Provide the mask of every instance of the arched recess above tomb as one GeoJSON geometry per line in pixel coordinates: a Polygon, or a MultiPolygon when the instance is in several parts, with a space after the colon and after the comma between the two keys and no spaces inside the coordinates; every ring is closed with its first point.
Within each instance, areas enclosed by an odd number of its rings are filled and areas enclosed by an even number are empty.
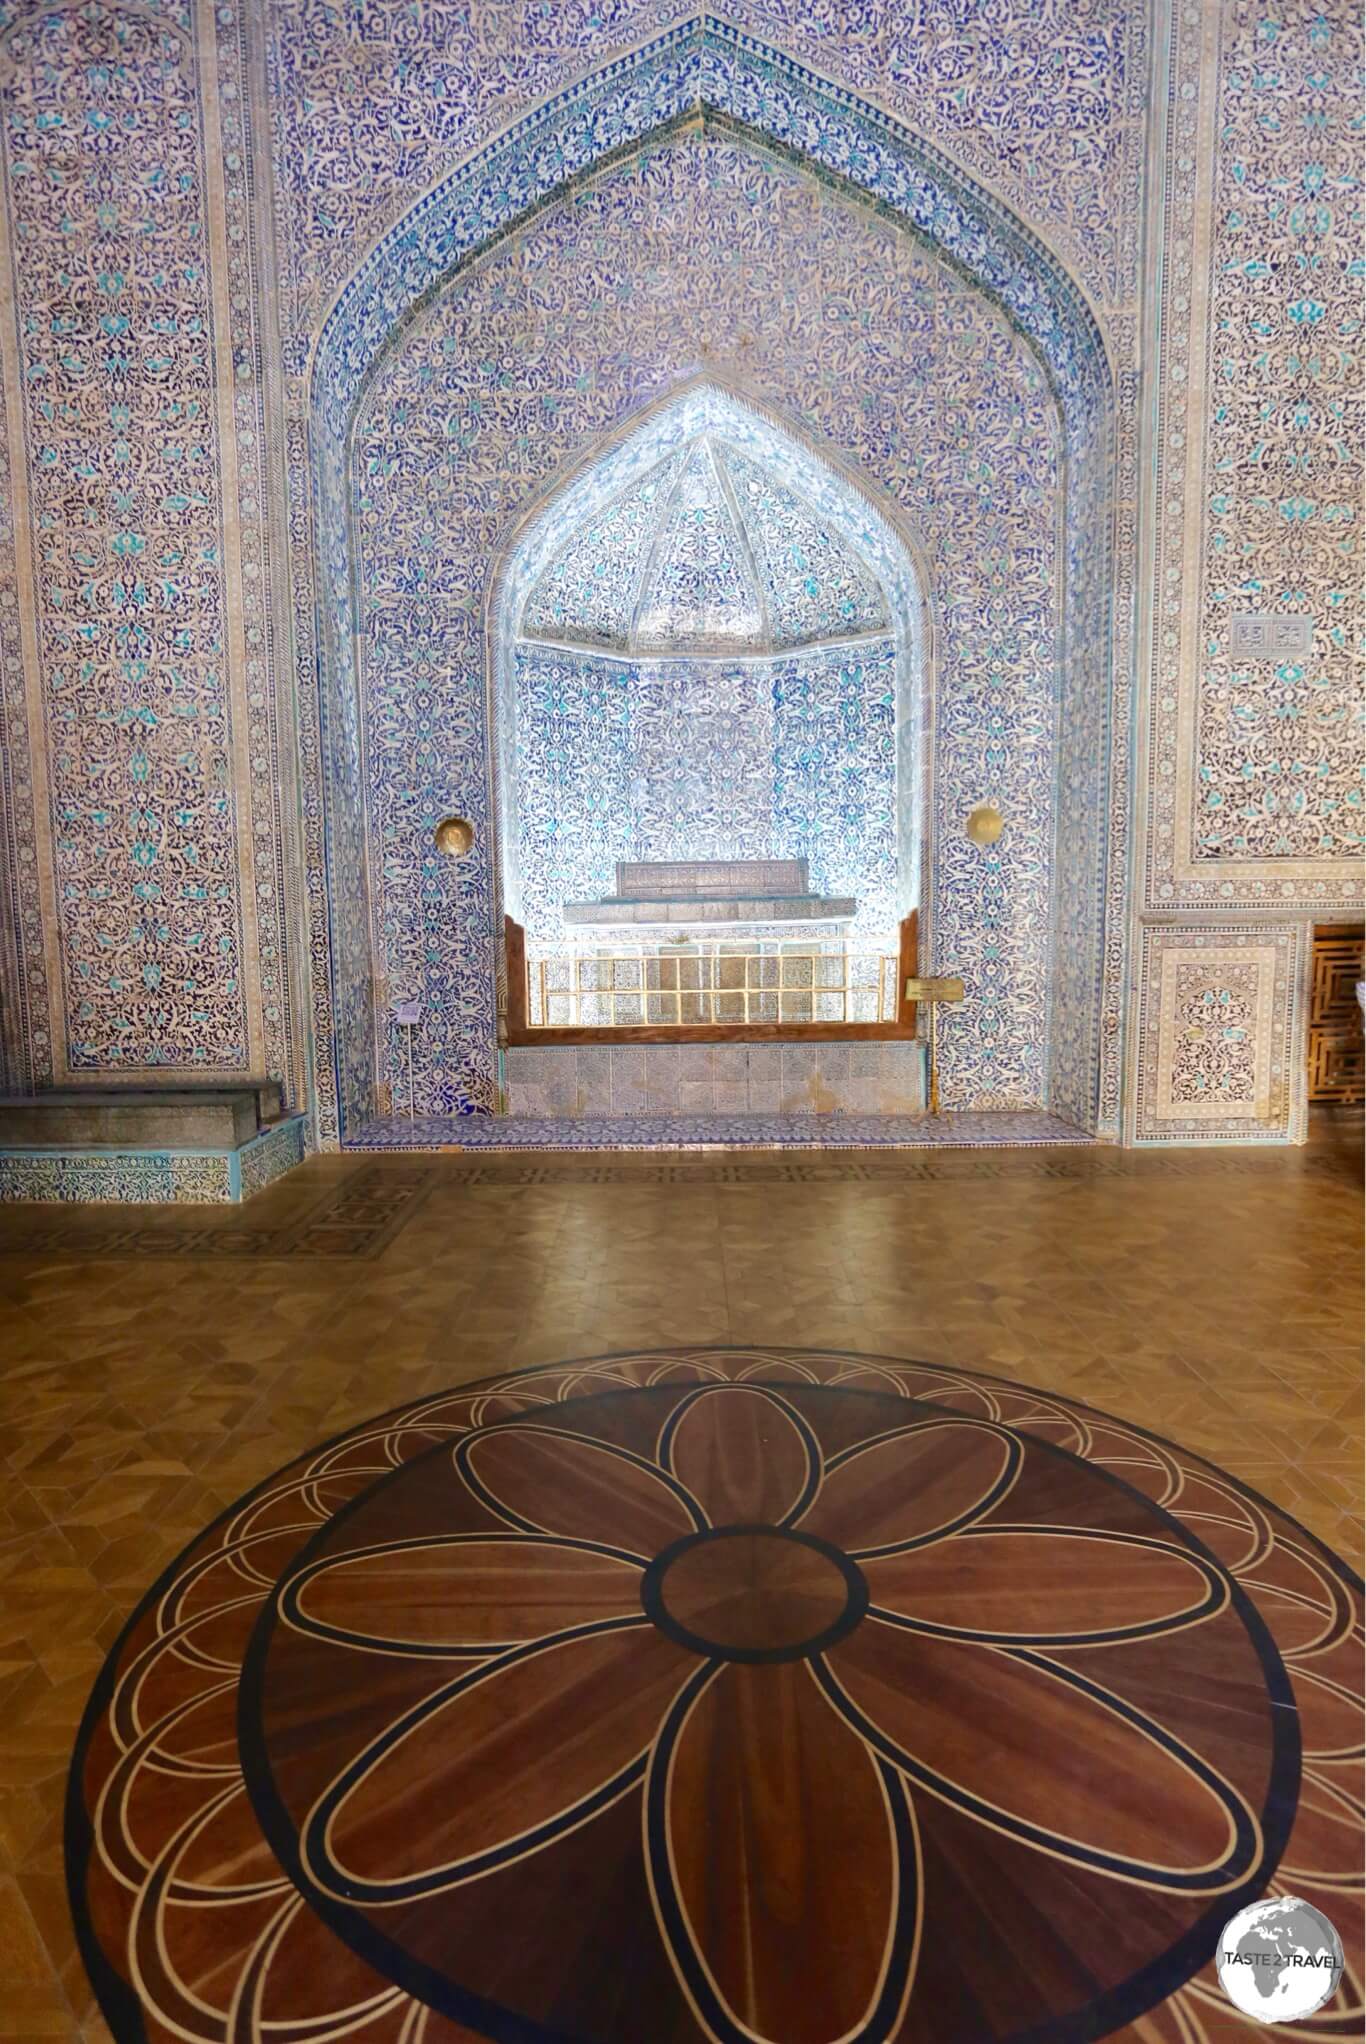
{"type": "Polygon", "coordinates": [[[927,760],[924,738],[934,634],[924,547],[907,514],[843,456],[747,393],[700,373],[585,445],[519,521],[495,563],[486,610],[501,906],[525,925],[533,944],[554,945],[564,934],[561,907],[608,890],[617,859],[806,859],[816,892],[859,902],[850,929],[861,940],[895,947],[898,922],[925,898],[927,760]],[[603,697],[614,705],[578,766],[565,737],[603,697]],[[676,566],[679,525],[712,516],[722,528],[676,566]],[[718,597],[707,581],[719,545],[729,549],[718,597]],[[705,463],[708,490],[689,495],[689,475],[705,463]]]}
{"type": "MultiPolygon", "coordinates": [[[[1049,506],[1050,538],[1021,550],[989,516],[980,525],[996,550],[995,581],[985,609],[969,591],[945,587],[944,626],[973,612],[989,620],[987,654],[1004,642],[1047,679],[1051,706],[1028,711],[1034,735],[1030,773],[1045,772],[1077,814],[1105,779],[1109,754],[1110,380],[1104,345],[1082,294],[1038,241],[905,129],[715,23],[692,23],[594,78],[501,139],[474,164],[425,198],[362,266],[339,300],[313,361],[314,459],[324,577],[320,791],[328,835],[313,838],[330,869],[322,894],[331,904],[314,953],[331,964],[330,983],[313,987],[323,1053],[335,1049],[335,1085],[353,1120],[368,1111],[386,1053],[375,1044],[374,950],[383,963],[388,908],[366,898],[361,678],[350,664],[364,644],[366,595],[352,573],[367,489],[351,492],[350,448],[362,458],[357,402],[369,417],[391,362],[502,248],[542,231],[548,213],[601,189],[645,136],[641,176],[688,130],[784,165],[796,183],[820,183],[832,222],[873,197],[864,230],[941,265],[1018,355],[1047,413],[1061,412],[1068,451],[1064,502],[1056,426],[1047,463],[1018,456],[1029,440],[1017,430],[1037,396],[1013,417],[1015,448],[999,447],[983,472],[971,431],[959,433],[964,484],[992,514],[1006,492],[1049,506]],[[1021,633],[1005,621],[1022,569],[1050,590],[1021,633]]],[[[997,891],[993,928],[1015,931],[1035,953],[1027,1048],[1009,1009],[1021,990],[1014,964],[980,928],[984,1062],[962,1070],[966,1098],[996,1103],[1048,1091],[1088,1121],[1099,1075],[1103,846],[1095,828],[1059,818],[1071,909],[1055,914],[1050,822],[1037,837],[1028,825],[1011,845],[1013,876],[1027,875],[1036,902],[1021,918],[997,891]],[[1049,1018],[1065,985],[1069,1019],[1057,1036],[1049,1018]]],[[[480,935],[481,961],[456,996],[469,1033],[492,1032],[491,962],[497,881],[491,869],[460,915],[480,935]]],[[[433,1054],[435,1103],[475,1108],[490,1101],[489,1058],[446,1044],[433,1054]]],[[[531,441],[545,425],[564,466],[559,416],[574,418],[584,441],[613,423],[583,383],[545,398],[531,441]]],[[[473,375],[446,424],[451,455],[476,448],[490,395],[473,375]]],[[[888,378],[914,389],[921,367],[911,354],[879,361],[865,409],[886,403],[888,378]]],[[[1025,696],[1001,670],[986,685],[996,705],[1024,711],[1025,696]]],[[[954,928],[937,882],[927,908],[954,949],[971,934],[954,928]]],[[[971,360],[974,344],[967,331],[942,330],[941,359],[971,360]]],[[[487,563],[510,528],[484,516],[475,551],[487,563]]],[[[522,466],[522,506],[537,496],[542,450],[522,466]]],[[[980,735],[947,726],[940,744],[972,747],[980,735]]],[[[660,382],[638,377],[627,401],[649,402],[660,382]]],[[[321,1084],[323,1136],[337,1114],[321,1084]]],[[[971,796],[1013,799],[1013,791],[974,786],[971,796]]],[[[371,849],[369,874],[387,871],[387,856],[371,849]]],[[[475,888],[474,861],[466,861],[460,885],[475,888]]],[[[869,470],[885,479],[885,449],[869,470]]]]}

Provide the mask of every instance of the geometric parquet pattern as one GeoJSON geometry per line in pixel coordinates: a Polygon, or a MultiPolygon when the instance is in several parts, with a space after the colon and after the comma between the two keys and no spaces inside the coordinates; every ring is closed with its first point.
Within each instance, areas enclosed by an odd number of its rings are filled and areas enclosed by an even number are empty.
{"type": "MultiPolygon", "coordinates": [[[[1214,1180],[1233,1175],[1245,1184],[1260,1171],[1282,1183],[1290,1175],[1355,1180],[1355,1164],[1330,1150],[1120,1152],[1096,1146],[748,1155],[731,1151],[715,1157],[627,1155],[516,1154],[460,1163],[411,1155],[353,1165],[342,1183],[304,1192],[298,1179],[268,1200],[208,1209],[201,1206],[33,1205],[0,1207],[0,1257],[66,1252],[104,1259],[367,1259],[379,1256],[433,1187],[613,1185],[653,1186],[891,1184],[1058,1180],[1092,1185],[1111,1178],[1141,1184],[1179,1178],[1214,1180]]],[[[310,1173],[329,1168],[316,1159],[310,1173]]]]}
{"type": "Polygon", "coordinates": [[[1065,1398],[935,1364],[815,1350],[692,1346],[533,1368],[411,1403],[308,1453],[222,1514],[145,1597],[100,1674],[76,1747],[66,1834],[72,1902],[88,1965],[115,2035],[131,2039],[536,2038],[547,2044],[951,2044],[1125,2034],[1211,2044],[1245,2029],[1213,1979],[1210,1956],[1226,1919],[1259,1895],[1300,1895],[1340,1923],[1351,1956],[1341,1987],[1310,2027],[1323,2040],[1361,2034],[1361,1584],[1304,1529],[1197,1456],[1065,1398]]]}
{"type": "Polygon", "coordinates": [[[375,1257],[391,1241],[438,1175],[432,1164],[409,1159],[395,1166],[353,1169],[340,1184],[313,1186],[302,1199],[297,1181],[272,1201],[255,1200],[217,1210],[194,1205],[64,1207],[39,1203],[0,1210],[0,1256],[71,1251],[104,1258],[267,1259],[375,1257]]]}
{"type": "Polygon", "coordinates": [[[1142,1424],[1213,1461],[1359,1565],[1362,1543],[1360,1115],[1318,1116],[1309,1148],[1239,1154],[977,1151],[965,1156],[617,1159],[315,1158],[241,1209],[214,1213],[13,1208],[0,1212],[0,1455],[0,1920],[0,2038],[108,2038],[76,1948],[65,1892],[61,1820],[69,1759],[91,1685],[146,1586],[235,1499],[315,1445],[389,1408],[561,1356],[692,1343],[778,1344],[919,1357],[1024,1384],[1142,1424]],[[235,1242],[234,1252],[178,1248],[184,1226],[235,1242]]]}
{"type": "Polygon", "coordinates": [[[1314,935],[1308,1026],[1308,1088],[1311,1101],[1360,1101],[1366,1093],[1366,1041],[1363,1037],[1363,1015],[1355,987],[1366,977],[1362,930],[1323,925],[1314,935]]]}

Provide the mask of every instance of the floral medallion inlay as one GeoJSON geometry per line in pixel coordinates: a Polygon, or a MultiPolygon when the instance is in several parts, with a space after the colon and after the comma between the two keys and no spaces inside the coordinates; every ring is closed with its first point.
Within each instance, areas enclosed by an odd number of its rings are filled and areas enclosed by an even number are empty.
{"type": "Polygon", "coordinates": [[[1356,1849],[1324,1816],[1323,1779],[1349,1748],[1350,1582],[1298,1528],[1197,1460],[1064,1400],[926,1365],[808,1352],[691,1349],[535,1370],[430,1400],[343,1436],[247,1498],[168,1573],[117,1647],[93,1699],[73,1769],[70,1872],[84,1944],[116,2035],[168,2034],[191,2005],[233,2011],[227,2033],[195,2015],[177,2034],[327,2035],[760,2044],[1104,2037],[1157,2009],[1155,2038],[1200,2037],[1201,1975],[1228,1916],[1275,1885],[1281,1859],[1333,1889],[1356,1849]]]}
{"type": "Polygon", "coordinates": [[[642,1603],[657,1629],[707,1658],[758,1663],[807,1657],[840,1638],[861,1620],[869,1604],[866,1582],[853,1560],[814,1538],[786,1527],[724,1526],[687,1536],[655,1558],[641,1582],[642,1603]]]}

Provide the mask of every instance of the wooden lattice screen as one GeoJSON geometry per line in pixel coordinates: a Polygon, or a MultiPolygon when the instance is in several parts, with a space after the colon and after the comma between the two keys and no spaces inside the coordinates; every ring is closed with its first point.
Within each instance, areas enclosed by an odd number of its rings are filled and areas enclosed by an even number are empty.
{"type": "Polygon", "coordinates": [[[1316,1101],[1357,1101],[1366,1097],[1366,1045],[1363,1040],[1363,1017],[1356,993],[1356,983],[1366,977],[1363,961],[1364,937],[1363,928],[1328,924],[1315,929],[1309,1029],[1309,1098],[1316,1101]]]}

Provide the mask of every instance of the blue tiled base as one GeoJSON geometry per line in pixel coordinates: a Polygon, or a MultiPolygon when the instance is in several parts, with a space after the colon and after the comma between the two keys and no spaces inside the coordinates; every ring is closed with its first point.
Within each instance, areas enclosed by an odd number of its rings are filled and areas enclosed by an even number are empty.
{"type": "Polygon", "coordinates": [[[273,1125],[237,1150],[190,1149],[175,1151],[91,1147],[77,1150],[18,1148],[0,1149],[0,1202],[30,1201],[75,1203],[194,1204],[237,1203],[247,1199],[301,1162],[305,1153],[308,1117],[299,1113],[273,1125]]]}
{"type": "Polygon", "coordinates": [[[372,1122],[346,1138],[345,1148],[372,1150],[588,1151],[740,1149],[910,1149],[958,1145],[979,1147],[1090,1142],[1091,1138],[1073,1126],[1043,1112],[960,1112],[937,1116],[833,1114],[648,1115],[583,1117],[488,1116],[393,1118],[372,1122]]]}

